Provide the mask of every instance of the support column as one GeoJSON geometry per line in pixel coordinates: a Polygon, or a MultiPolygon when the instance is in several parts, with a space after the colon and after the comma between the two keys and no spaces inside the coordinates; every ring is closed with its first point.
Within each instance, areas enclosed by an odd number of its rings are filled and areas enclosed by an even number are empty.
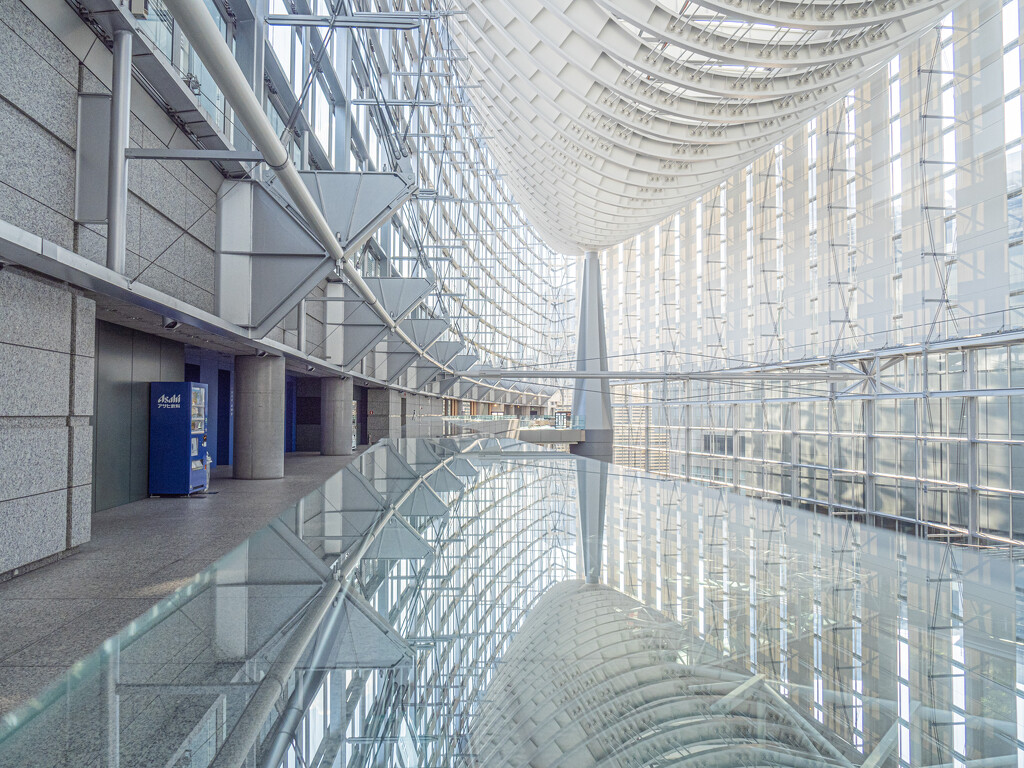
{"type": "MultiPolygon", "coordinates": [[[[234,42],[235,57],[258,102],[262,105],[266,105],[264,76],[265,72],[265,51],[268,25],[264,21],[269,12],[269,0],[248,0],[254,18],[248,19],[235,19],[234,42]]],[[[235,134],[232,142],[236,149],[258,149],[240,120],[233,120],[235,134]]],[[[250,172],[255,181],[265,179],[265,165],[259,162],[250,172]]],[[[181,34],[179,25],[174,24],[175,35],[181,34]]],[[[178,44],[176,40],[171,50],[178,51],[178,44]]]]}
{"type": "Polygon", "coordinates": [[[596,465],[584,462],[577,462],[577,480],[579,513],[578,524],[578,571],[584,575],[587,584],[598,584],[601,580],[603,549],[603,540],[605,529],[608,471],[607,463],[596,465]]]}
{"type": "Polygon", "coordinates": [[[306,299],[304,298],[299,301],[297,312],[298,310],[297,321],[297,340],[296,347],[300,353],[305,354],[306,350],[307,321],[306,312],[306,299]]]}
{"type": "Polygon", "coordinates": [[[109,151],[108,164],[107,214],[107,268],[124,275],[126,258],[127,175],[126,170],[126,153],[128,146],[129,135],[133,34],[130,30],[118,30],[114,32],[109,151]]]}
{"type": "Polygon", "coordinates": [[[285,362],[283,357],[237,356],[235,360],[235,404],[233,476],[238,479],[270,479],[284,477],[285,362]]]}
{"type": "Polygon", "coordinates": [[[329,456],[350,455],[352,451],[353,433],[352,415],[353,399],[353,380],[349,378],[333,378],[321,378],[321,454],[329,456]]]}
{"type": "MultiPolygon", "coordinates": [[[[253,19],[236,19],[234,37],[235,57],[260,104],[265,104],[264,94],[265,50],[267,24],[263,21],[269,13],[269,0],[248,0],[253,14],[253,19]]],[[[235,130],[240,131],[251,142],[243,127],[236,123],[235,130]]],[[[235,147],[241,149],[241,140],[235,140],[235,147]]],[[[256,149],[255,144],[250,143],[246,148],[256,149]]]]}
{"type": "MultiPolygon", "coordinates": [[[[601,265],[596,251],[587,251],[584,257],[583,275],[578,294],[580,303],[576,370],[582,372],[599,372],[608,370],[604,312],[601,285],[601,265]]],[[[571,453],[610,462],[612,458],[613,426],[609,380],[605,378],[576,379],[573,401],[573,420],[585,430],[585,441],[571,448],[571,453]]]]}
{"type": "MultiPolygon", "coordinates": [[[[352,127],[351,100],[355,94],[347,93],[345,98],[337,102],[334,109],[335,143],[334,165],[335,170],[344,171],[352,170],[352,155],[351,151],[352,127]]],[[[352,31],[340,28],[335,35],[335,65],[341,81],[346,87],[350,80],[352,49],[352,31]]],[[[412,110],[414,116],[418,110],[412,110]]]]}

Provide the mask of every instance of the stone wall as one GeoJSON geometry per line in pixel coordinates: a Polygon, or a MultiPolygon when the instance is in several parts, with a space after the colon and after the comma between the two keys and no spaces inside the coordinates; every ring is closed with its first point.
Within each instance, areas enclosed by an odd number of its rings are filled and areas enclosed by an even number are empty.
{"type": "MultiPolygon", "coordinates": [[[[10,266],[0,272],[0,467],[0,578],[35,562],[47,560],[89,539],[92,493],[95,302],[79,291],[10,266]]],[[[74,222],[78,93],[109,92],[111,54],[64,0],[0,1],[0,219],[103,264],[105,260],[105,227],[74,222]]],[[[134,160],[128,163],[129,192],[127,273],[132,277],[202,309],[213,310],[215,205],[220,176],[209,164],[134,160]]],[[[136,83],[130,132],[132,146],[155,147],[181,140],[178,127],[136,83]]]]}
{"type": "Polygon", "coordinates": [[[92,490],[92,417],[93,413],[95,306],[92,300],[57,284],[10,267],[0,270],[0,468],[0,579],[27,564],[50,558],[89,540],[92,490]]]}
{"type": "Polygon", "coordinates": [[[401,437],[401,392],[380,388],[370,388],[368,392],[367,421],[368,438],[371,445],[382,439],[390,438],[397,439],[401,437]]]}
{"type": "MultiPolygon", "coordinates": [[[[64,1],[39,0],[28,7],[19,0],[0,0],[0,147],[0,218],[97,262],[105,262],[106,226],[74,222],[78,93],[109,93],[111,53],[64,1]]],[[[127,254],[126,271],[129,276],[202,309],[213,310],[216,193],[222,177],[209,163],[135,159],[128,162],[127,254]]],[[[137,83],[133,84],[130,146],[152,148],[180,143],[180,130],[137,83]]]]}
{"type": "MultiPolygon", "coordinates": [[[[95,342],[95,303],[85,293],[8,266],[0,274],[0,439],[0,464],[6,471],[0,478],[0,576],[67,550],[89,539],[93,450],[92,434],[95,342]]],[[[0,219],[99,263],[105,263],[106,226],[74,221],[78,99],[80,93],[109,93],[112,57],[110,51],[64,0],[0,0],[0,219]]],[[[222,177],[210,163],[133,159],[128,162],[127,276],[202,310],[214,311],[216,200],[222,177]]],[[[130,144],[135,147],[187,146],[189,142],[178,126],[137,81],[133,83],[130,144]]],[[[379,390],[371,393],[370,440],[401,436],[401,393],[379,390]]],[[[407,402],[407,435],[440,434],[440,400],[410,396],[407,402]]],[[[307,302],[307,351],[322,355],[326,333],[323,302],[307,302]]],[[[287,344],[295,344],[295,312],[269,336],[287,344]]]]}

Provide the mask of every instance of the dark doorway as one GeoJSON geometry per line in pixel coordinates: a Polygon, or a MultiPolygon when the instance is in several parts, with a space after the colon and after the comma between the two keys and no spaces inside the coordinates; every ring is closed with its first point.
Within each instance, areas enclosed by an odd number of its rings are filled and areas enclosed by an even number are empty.
{"type": "Polygon", "coordinates": [[[218,378],[217,401],[218,405],[217,424],[217,465],[231,465],[231,399],[232,393],[231,370],[218,369],[218,378]]]}
{"type": "Polygon", "coordinates": [[[290,376],[286,378],[285,397],[285,429],[284,452],[295,452],[297,405],[297,387],[295,378],[290,376]]]}
{"type": "Polygon", "coordinates": [[[359,445],[369,445],[368,420],[368,388],[361,386],[354,386],[354,398],[356,413],[356,428],[355,432],[359,445]]]}
{"type": "Polygon", "coordinates": [[[401,397],[400,420],[401,429],[400,434],[403,439],[407,436],[407,398],[404,396],[401,397]]]}
{"type": "Polygon", "coordinates": [[[301,377],[296,381],[296,427],[295,450],[299,452],[319,452],[321,447],[321,384],[319,378],[301,377]]]}

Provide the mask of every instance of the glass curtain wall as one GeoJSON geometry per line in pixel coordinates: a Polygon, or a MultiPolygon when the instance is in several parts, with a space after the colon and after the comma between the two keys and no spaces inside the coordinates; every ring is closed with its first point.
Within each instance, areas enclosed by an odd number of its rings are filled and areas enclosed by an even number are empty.
{"type": "Polygon", "coordinates": [[[955,536],[1024,539],[1024,327],[1020,311],[1021,25],[1019,4],[992,0],[964,7],[784,142],[659,226],[605,253],[609,354],[619,368],[695,372],[756,369],[729,382],[692,379],[616,386],[617,460],[653,471],[737,489],[839,514],[871,514],[955,536]],[[1000,83],[1002,98],[989,99],[977,83],[1000,83]],[[651,297],[659,299],[659,324],[649,323],[651,297]],[[810,380],[805,371],[830,372],[835,381],[810,380]]]}
{"type": "MultiPolygon", "coordinates": [[[[370,241],[356,260],[364,276],[426,277],[435,287],[416,315],[449,319],[452,325],[440,340],[461,342],[485,366],[556,365],[572,360],[574,345],[574,263],[550,250],[528,223],[495,166],[458,66],[461,58],[450,39],[451,9],[437,0],[406,0],[396,3],[356,2],[350,12],[400,12],[420,16],[420,26],[407,30],[294,25],[261,22],[267,42],[263,96],[266,112],[299,169],[386,172],[410,161],[419,191],[370,241]]],[[[230,139],[233,130],[230,109],[162,3],[155,0],[142,27],[191,84],[203,108],[230,139]]],[[[269,14],[330,15],[330,6],[321,0],[269,0],[269,14]]],[[[217,0],[206,3],[229,43],[234,40],[237,18],[217,0]]],[[[322,303],[307,307],[308,316],[322,324],[322,303]]],[[[523,387],[529,396],[542,392],[543,382],[523,387]]],[[[315,333],[309,337],[314,350],[322,347],[322,339],[315,333]]],[[[295,318],[286,321],[285,330],[294,330],[295,318]]]]}

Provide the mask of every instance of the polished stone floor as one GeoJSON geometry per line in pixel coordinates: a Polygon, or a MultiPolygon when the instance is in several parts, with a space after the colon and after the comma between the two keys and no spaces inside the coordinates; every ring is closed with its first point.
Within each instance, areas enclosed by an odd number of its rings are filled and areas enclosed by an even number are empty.
{"type": "Polygon", "coordinates": [[[287,454],[284,479],[248,481],[230,479],[230,468],[222,467],[211,483],[211,493],[198,498],[149,498],[94,514],[91,539],[68,558],[0,584],[0,716],[9,712],[62,674],[69,666],[240,543],[353,459],[349,457],[326,457],[315,454],[287,454]]]}

